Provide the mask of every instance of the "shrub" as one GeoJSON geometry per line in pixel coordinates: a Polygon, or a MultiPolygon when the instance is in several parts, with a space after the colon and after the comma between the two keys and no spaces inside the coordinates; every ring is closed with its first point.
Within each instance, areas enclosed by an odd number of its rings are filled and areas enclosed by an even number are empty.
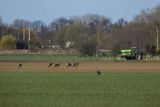
{"type": "Polygon", "coordinates": [[[16,49],[16,38],[11,35],[6,35],[2,37],[0,41],[0,48],[3,49],[16,49]]]}

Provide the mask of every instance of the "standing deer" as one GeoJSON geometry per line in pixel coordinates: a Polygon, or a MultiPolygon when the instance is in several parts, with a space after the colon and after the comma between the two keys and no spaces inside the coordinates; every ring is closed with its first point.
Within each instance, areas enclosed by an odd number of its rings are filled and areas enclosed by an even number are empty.
{"type": "Polygon", "coordinates": [[[78,67],[79,65],[79,63],[77,62],[73,62],[75,63],[66,63],[67,67],[78,67]]]}
{"type": "Polygon", "coordinates": [[[56,68],[60,66],[60,65],[61,64],[57,63],[55,64],[54,65],[55,69],[56,68]]]}
{"type": "Polygon", "coordinates": [[[72,65],[72,63],[68,63],[70,62],[66,63],[67,68],[68,67],[71,67],[72,65]]]}
{"type": "Polygon", "coordinates": [[[48,68],[52,67],[53,63],[48,63],[48,68]]]}
{"type": "Polygon", "coordinates": [[[17,63],[17,68],[21,68],[22,66],[22,64],[20,62],[18,65],[17,63]]]}

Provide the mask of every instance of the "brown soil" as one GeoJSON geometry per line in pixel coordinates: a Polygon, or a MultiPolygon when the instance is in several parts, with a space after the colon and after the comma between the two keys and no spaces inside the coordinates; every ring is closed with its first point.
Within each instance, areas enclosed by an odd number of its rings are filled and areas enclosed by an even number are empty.
{"type": "Polygon", "coordinates": [[[67,68],[66,66],[66,62],[62,62],[64,61],[60,62],[52,62],[55,63],[59,63],[61,64],[60,67],[54,68],[55,67],[48,68],[48,66],[47,66],[49,62],[0,62],[0,71],[3,72],[8,72],[12,71],[17,72],[15,71],[28,72],[95,72],[97,68],[97,67],[104,72],[160,72],[160,62],[158,61],[142,61],[144,62],[138,61],[126,61],[122,62],[106,61],[97,62],[95,61],[82,61],[78,63],[80,63],[78,67],[71,67],[67,68]],[[24,65],[20,68],[18,68],[17,65],[18,63],[22,63],[24,65]]]}

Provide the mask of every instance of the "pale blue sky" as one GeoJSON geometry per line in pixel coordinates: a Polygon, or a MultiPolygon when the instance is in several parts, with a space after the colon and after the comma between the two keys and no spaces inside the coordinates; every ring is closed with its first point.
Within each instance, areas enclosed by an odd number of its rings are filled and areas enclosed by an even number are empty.
{"type": "Polygon", "coordinates": [[[129,21],[143,9],[147,9],[147,8],[151,9],[160,4],[160,0],[0,0],[0,14],[2,17],[4,22],[11,23],[15,18],[23,19],[31,21],[37,20],[41,20],[48,24],[49,23],[55,19],[59,17],[64,17],[68,18],[72,16],[82,16],[91,13],[96,14],[103,15],[110,18],[112,22],[116,22],[119,18],[123,18],[129,21]]]}

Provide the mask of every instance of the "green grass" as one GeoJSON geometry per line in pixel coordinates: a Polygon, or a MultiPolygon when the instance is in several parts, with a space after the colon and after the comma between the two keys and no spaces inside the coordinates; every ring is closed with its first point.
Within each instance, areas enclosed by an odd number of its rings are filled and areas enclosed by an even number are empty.
{"type": "Polygon", "coordinates": [[[68,54],[0,54],[0,61],[69,61],[74,60],[72,61],[77,60],[96,60],[99,58],[95,57],[81,57],[80,55],[70,54],[66,55],[68,54]]]}
{"type": "Polygon", "coordinates": [[[160,73],[103,73],[100,77],[94,73],[29,73],[25,72],[21,73],[15,72],[4,72],[0,74],[0,107],[160,107],[160,73]]]}
{"type": "Polygon", "coordinates": [[[117,60],[116,57],[102,57],[98,58],[95,56],[91,56],[93,57],[86,56],[86,57],[75,54],[0,54],[0,61],[76,61],[74,60],[78,61],[76,60],[81,61],[89,61],[104,60],[117,60]]]}
{"type": "MultiPolygon", "coordinates": [[[[78,54],[0,54],[0,61],[78,61],[76,60],[81,61],[93,61],[102,60],[117,61],[125,61],[124,57],[123,60],[122,58],[112,57],[107,56],[101,57],[91,56],[93,57],[88,56],[84,57],[85,56],[81,56],[78,54]]],[[[156,60],[160,60],[160,57],[155,56],[148,59],[148,60],[152,61],[156,60]]]]}

